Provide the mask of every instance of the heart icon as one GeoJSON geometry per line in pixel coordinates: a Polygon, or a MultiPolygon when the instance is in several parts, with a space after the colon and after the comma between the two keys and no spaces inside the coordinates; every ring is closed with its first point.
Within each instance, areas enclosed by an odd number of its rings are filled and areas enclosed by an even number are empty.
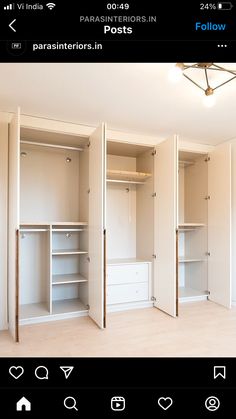
{"type": "Polygon", "coordinates": [[[9,372],[11,376],[15,379],[21,378],[19,377],[22,376],[24,372],[24,370],[22,366],[12,366],[9,368],[9,372]]]}
{"type": "Polygon", "coordinates": [[[164,410],[166,410],[170,408],[173,403],[173,402],[172,398],[168,397],[160,397],[158,400],[158,405],[164,410]]]}

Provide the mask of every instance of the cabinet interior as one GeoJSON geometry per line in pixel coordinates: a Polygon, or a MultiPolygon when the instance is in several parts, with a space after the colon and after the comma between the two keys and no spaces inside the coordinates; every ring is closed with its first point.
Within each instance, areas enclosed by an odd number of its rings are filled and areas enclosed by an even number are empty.
{"type": "MultiPolygon", "coordinates": [[[[108,283],[108,304],[109,302],[109,294],[113,295],[112,300],[114,303],[135,301],[140,299],[147,300],[151,297],[152,292],[150,288],[151,284],[142,282],[144,283],[135,288],[137,284],[130,284],[131,279],[129,272],[136,269],[136,283],[138,283],[138,276],[142,269],[142,264],[148,262],[152,265],[154,249],[154,159],[153,148],[151,147],[107,141],[107,188],[106,192],[107,246],[107,261],[108,267],[111,266],[110,275],[108,283]],[[112,266],[120,273],[119,278],[116,275],[112,266]],[[135,268],[130,265],[137,264],[135,268]],[[116,279],[112,282],[114,275],[116,279]]],[[[143,281],[149,282],[148,274],[141,276],[143,281]]]]}
{"type": "Polygon", "coordinates": [[[88,153],[87,148],[88,138],[23,128],[21,132],[20,155],[20,317],[22,321],[41,316],[86,311],[88,302],[88,263],[87,259],[88,243],[88,234],[87,230],[88,220],[88,153]]]}
{"type": "Polygon", "coordinates": [[[178,221],[179,227],[178,231],[179,245],[178,254],[179,252],[179,301],[191,301],[191,299],[206,299],[208,294],[208,269],[207,264],[208,242],[208,174],[207,155],[198,153],[179,151],[178,189],[178,221]]]}

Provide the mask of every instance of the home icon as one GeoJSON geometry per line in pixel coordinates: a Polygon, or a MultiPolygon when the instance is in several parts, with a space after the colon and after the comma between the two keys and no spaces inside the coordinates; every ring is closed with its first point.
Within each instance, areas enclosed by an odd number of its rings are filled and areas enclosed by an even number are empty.
{"type": "Polygon", "coordinates": [[[24,397],[22,397],[16,404],[16,410],[19,411],[31,411],[31,402],[24,397]]]}

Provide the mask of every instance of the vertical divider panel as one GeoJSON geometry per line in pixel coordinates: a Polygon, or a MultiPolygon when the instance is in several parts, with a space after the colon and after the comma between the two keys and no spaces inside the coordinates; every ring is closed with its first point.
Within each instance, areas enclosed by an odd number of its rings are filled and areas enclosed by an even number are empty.
{"type": "Polygon", "coordinates": [[[19,211],[20,181],[20,109],[18,108],[17,114],[13,117],[9,127],[9,162],[8,160],[9,167],[8,200],[9,215],[8,220],[8,318],[9,330],[15,341],[19,341],[19,337],[18,300],[17,296],[19,291],[18,289],[17,268],[18,249],[17,242],[17,230],[19,230],[19,217],[20,219],[19,211]]]}
{"type": "Polygon", "coordinates": [[[49,228],[49,243],[48,250],[49,256],[48,254],[49,260],[49,273],[48,290],[48,308],[51,315],[52,313],[52,295],[53,297],[52,288],[52,233],[52,225],[50,225],[49,228]]]}

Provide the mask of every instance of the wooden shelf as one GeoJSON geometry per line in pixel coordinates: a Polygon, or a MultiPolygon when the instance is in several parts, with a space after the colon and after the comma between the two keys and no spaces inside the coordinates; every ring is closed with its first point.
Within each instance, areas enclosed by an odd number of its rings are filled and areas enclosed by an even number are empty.
{"type": "Polygon", "coordinates": [[[73,228],[69,229],[69,228],[64,229],[66,228],[54,228],[53,227],[52,232],[56,233],[60,233],[63,232],[61,233],[70,232],[70,233],[77,232],[81,232],[85,231],[85,229],[73,228]]]}
{"type": "Polygon", "coordinates": [[[200,262],[204,262],[204,259],[196,258],[191,258],[179,257],[179,258],[178,262],[181,263],[189,263],[200,262]]]}
{"type": "Polygon", "coordinates": [[[52,306],[52,314],[56,314],[71,313],[81,311],[88,311],[88,310],[82,302],[78,299],[63,299],[65,300],[61,300],[53,301],[52,306]]]}
{"type": "Polygon", "coordinates": [[[205,224],[199,223],[182,223],[178,225],[179,232],[192,231],[200,228],[205,226],[205,224]]]}
{"type": "Polygon", "coordinates": [[[149,260],[134,258],[128,258],[126,259],[108,259],[106,264],[110,266],[113,265],[130,264],[146,263],[150,263],[153,261],[149,260]]]}
{"type": "Polygon", "coordinates": [[[54,222],[44,221],[36,222],[32,221],[34,222],[22,222],[21,221],[20,226],[24,227],[29,226],[49,226],[47,227],[54,226],[86,226],[89,224],[86,222],[81,221],[67,222],[54,222]]]}
{"type": "Polygon", "coordinates": [[[40,232],[47,232],[50,230],[46,228],[20,228],[20,233],[25,233],[40,232]]]}
{"type": "Polygon", "coordinates": [[[42,302],[41,303],[27,304],[20,305],[19,309],[20,313],[20,319],[26,319],[35,317],[46,316],[50,314],[48,309],[47,308],[47,304],[42,302]]]}
{"type": "Polygon", "coordinates": [[[189,301],[193,300],[194,299],[207,299],[207,297],[209,294],[209,292],[207,291],[197,290],[192,288],[186,287],[179,287],[179,298],[180,302],[189,301]]]}
{"type": "Polygon", "coordinates": [[[88,281],[86,278],[79,274],[58,274],[52,276],[52,285],[61,285],[75,283],[83,283],[88,281]]]}
{"type": "Polygon", "coordinates": [[[88,254],[88,252],[86,251],[81,250],[77,249],[56,249],[52,250],[52,252],[53,257],[54,256],[61,255],[73,255],[88,254]]]}
{"type": "Polygon", "coordinates": [[[146,182],[145,181],[151,177],[151,173],[136,172],[132,171],[114,170],[107,170],[107,182],[128,183],[142,184],[146,182]]]}

